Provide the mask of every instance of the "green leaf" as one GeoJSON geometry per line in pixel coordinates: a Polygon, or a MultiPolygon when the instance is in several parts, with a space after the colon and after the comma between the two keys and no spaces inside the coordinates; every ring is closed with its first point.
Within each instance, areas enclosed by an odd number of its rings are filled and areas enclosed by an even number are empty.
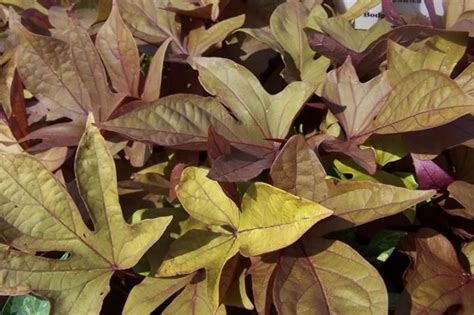
{"type": "Polygon", "coordinates": [[[322,31],[327,34],[345,47],[355,52],[363,52],[374,42],[392,29],[391,24],[385,20],[380,20],[368,30],[361,30],[355,29],[353,25],[345,18],[340,16],[336,16],[328,19],[318,19],[318,24],[322,31]]]}
{"type": "Polygon", "coordinates": [[[235,204],[224,192],[218,182],[207,179],[208,170],[202,168],[188,167],[182,173],[180,183],[176,189],[177,196],[185,209],[191,216],[204,223],[214,225],[230,225],[234,230],[238,229],[240,222],[240,213],[238,208],[235,204]]]}
{"type": "Polygon", "coordinates": [[[409,74],[415,71],[424,69],[435,70],[439,71],[449,76],[452,72],[454,68],[464,54],[467,46],[467,35],[462,33],[433,37],[426,41],[421,48],[415,51],[400,45],[394,42],[389,42],[387,54],[388,70],[388,74],[391,84],[394,86],[409,74]]]}
{"type": "Polygon", "coordinates": [[[240,122],[246,126],[246,138],[251,139],[253,143],[271,145],[266,139],[278,139],[286,137],[293,119],[312,92],[311,88],[303,82],[293,82],[282,91],[275,95],[268,94],[254,75],[247,69],[228,59],[218,58],[202,58],[192,58],[193,65],[199,72],[199,79],[204,88],[230,109],[240,122]]]}
{"type": "Polygon", "coordinates": [[[230,0],[202,0],[198,1],[176,0],[163,0],[163,5],[166,9],[171,11],[175,11],[179,13],[193,17],[204,18],[209,18],[215,21],[218,19],[220,13],[220,9],[227,5],[230,0]]]}
{"type": "Polygon", "coordinates": [[[226,315],[225,305],[222,305],[216,309],[209,301],[208,293],[206,289],[206,280],[202,278],[203,273],[198,273],[193,279],[185,288],[181,294],[176,298],[173,301],[163,312],[164,315],[187,314],[207,314],[226,315]]]}
{"type": "Polygon", "coordinates": [[[387,292],[383,280],[375,269],[350,247],[341,242],[319,239],[315,240],[305,237],[301,241],[285,250],[280,260],[275,277],[273,292],[276,308],[280,314],[300,314],[317,310],[324,314],[386,314],[388,310],[388,301],[387,292]]]}
{"type": "Polygon", "coordinates": [[[469,261],[471,274],[473,273],[474,269],[474,242],[468,242],[470,243],[465,243],[462,249],[463,254],[467,257],[468,261],[469,261]]]}
{"type": "Polygon", "coordinates": [[[227,293],[226,298],[224,302],[225,305],[228,305],[247,309],[248,310],[253,310],[254,308],[253,304],[247,293],[246,287],[246,283],[247,269],[243,269],[239,275],[237,280],[233,282],[227,293]]]}
{"type": "Polygon", "coordinates": [[[206,268],[207,292],[211,305],[217,309],[220,299],[218,290],[222,270],[226,262],[238,252],[238,242],[232,234],[228,233],[221,233],[203,230],[191,230],[178,239],[172,244],[167,257],[158,270],[158,275],[166,277],[192,273],[202,268],[206,268]]]}
{"type": "Polygon", "coordinates": [[[457,84],[446,75],[439,71],[427,70],[419,70],[409,74],[398,84],[393,89],[372,124],[364,132],[364,134],[374,133],[383,134],[388,134],[428,129],[448,123],[462,116],[474,112],[473,98],[465,93],[457,84]]]}
{"type": "Polygon", "coordinates": [[[327,178],[323,168],[317,156],[300,135],[295,135],[287,142],[277,157],[270,172],[274,185],[319,203],[325,207],[334,211],[333,216],[322,221],[315,226],[314,231],[317,235],[322,235],[332,231],[336,231],[363,224],[380,218],[398,213],[429,198],[434,195],[435,191],[412,190],[368,181],[346,181],[340,182],[327,178]]]}
{"type": "Polygon", "coordinates": [[[170,278],[159,278],[147,277],[138,285],[134,286],[128,297],[122,315],[144,314],[150,314],[159,306],[174,294],[180,290],[190,282],[194,274],[190,274],[188,275],[170,278]]]}
{"type": "Polygon", "coordinates": [[[316,24],[312,21],[317,18],[327,18],[327,15],[321,5],[317,5],[310,11],[301,3],[295,1],[291,1],[280,5],[274,10],[270,19],[270,23],[271,33],[262,28],[258,29],[245,29],[241,31],[268,45],[274,50],[281,54],[286,67],[282,74],[287,82],[291,82],[295,80],[300,79],[312,85],[319,96],[323,85],[327,70],[330,64],[330,60],[323,56],[314,59],[315,54],[310,47],[305,33],[302,29],[311,23],[316,24]]]}
{"type": "Polygon", "coordinates": [[[248,257],[260,255],[264,253],[284,248],[298,240],[306,231],[319,221],[331,215],[332,211],[320,205],[300,197],[294,196],[284,191],[264,183],[254,183],[246,192],[242,199],[242,213],[241,222],[238,234],[238,239],[240,242],[240,250],[241,254],[248,257]]]}
{"type": "Polygon", "coordinates": [[[0,204],[0,235],[7,244],[0,248],[0,268],[4,271],[0,281],[0,294],[19,295],[32,292],[50,299],[53,314],[84,313],[98,313],[109,287],[109,279],[115,271],[133,267],[150,246],[158,240],[170,221],[169,217],[143,221],[131,226],[125,223],[119,203],[114,162],[99,131],[89,119],[87,130],[81,140],[75,162],[76,176],[82,197],[86,205],[95,229],[91,231],[84,222],[79,211],[70,196],[54,176],[36,159],[26,155],[0,154],[0,181],[1,185],[0,204]],[[65,260],[57,260],[33,255],[37,252],[61,251],[70,253],[70,257],[65,260]],[[9,250],[9,245],[19,250],[9,250]]]}
{"type": "Polygon", "coordinates": [[[240,15],[235,17],[227,19],[215,24],[206,30],[204,26],[191,30],[188,36],[187,48],[190,56],[199,56],[201,55],[214,45],[221,43],[231,33],[242,26],[245,20],[245,15],[240,15]]]}
{"type": "Polygon", "coordinates": [[[32,8],[37,10],[42,13],[46,15],[48,14],[48,10],[44,7],[37,1],[33,0],[2,0],[1,2],[0,0],[0,4],[13,5],[20,8],[24,10],[32,8]]]}
{"type": "Polygon", "coordinates": [[[188,94],[174,94],[149,103],[144,103],[137,108],[117,118],[100,125],[106,129],[124,134],[135,140],[150,142],[161,145],[172,146],[178,147],[187,145],[200,148],[204,148],[207,143],[208,128],[211,124],[220,132],[218,133],[230,139],[239,139],[241,135],[240,131],[243,127],[238,127],[231,115],[214,98],[188,94]]]}
{"type": "Polygon", "coordinates": [[[398,134],[391,135],[387,135],[382,137],[372,138],[367,141],[361,148],[370,148],[374,151],[377,164],[384,166],[389,163],[397,161],[408,155],[409,153],[406,147],[402,136],[398,134]]]}
{"type": "Polygon", "coordinates": [[[30,294],[31,295],[17,296],[13,297],[9,297],[6,303],[3,307],[1,311],[1,315],[48,315],[50,312],[50,306],[47,300],[40,298],[30,294]]]}
{"type": "Polygon", "coordinates": [[[457,76],[455,80],[462,89],[468,94],[472,96],[474,96],[474,64],[470,64],[459,76],[457,76]]]}
{"type": "Polygon", "coordinates": [[[195,167],[189,167],[184,171],[178,190],[178,197],[189,213],[197,219],[209,224],[215,224],[207,230],[195,229],[188,232],[172,243],[170,250],[167,257],[157,272],[159,276],[172,276],[191,273],[205,267],[207,273],[208,293],[211,302],[216,308],[219,304],[219,283],[224,264],[238,252],[245,256],[253,256],[283,248],[295,242],[313,225],[318,221],[331,215],[332,211],[310,201],[290,194],[265,183],[256,183],[249,187],[242,200],[242,214],[224,193],[217,182],[206,177],[208,171],[195,167]],[[218,225],[228,225],[233,222],[236,223],[231,231],[227,228],[218,225]],[[231,218],[236,215],[240,217],[231,218]],[[283,233],[284,238],[280,237],[283,233]]]}
{"type": "Polygon", "coordinates": [[[138,97],[138,91],[140,75],[140,62],[138,50],[132,34],[125,24],[120,15],[119,9],[117,4],[115,4],[106,22],[100,29],[97,35],[95,43],[109,74],[112,84],[116,91],[122,92],[134,97],[138,97]]]}
{"type": "Polygon", "coordinates": [[[299,71],[303,70],[306,63],[313,60],[314,52],[310,47],[305,33],[304,33],[303,29],[308,22],[309,11],[301,2],[292,1],[280,5],[274,10],[270,20],[270,25],[272,33],[274,37],[285,51],[290,55],[296,67],[299,71]]]}

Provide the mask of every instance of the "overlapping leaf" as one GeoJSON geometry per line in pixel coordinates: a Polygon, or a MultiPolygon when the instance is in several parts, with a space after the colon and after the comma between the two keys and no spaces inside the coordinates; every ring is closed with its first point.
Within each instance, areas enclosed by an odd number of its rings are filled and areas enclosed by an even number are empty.
{"type": "Polygon", "coordinates": [[[171,37],[175,47],[182,53],[186,53],[186,50],[181,41],[181,26],[179,23],[179,19],[176,13],[164,9],[162,5],[162,1],[151,1],[141,0],[137,1],[127,0],[117,0],[121,14],[124,20],[130,27],[135,36],[149,42],[160,43],[171,37]]]}
{"type": "Polygon", "coordinates": [[[87,32],[74,17],[69,18],[69,24],[63,36],[64,40],[32,33],[25,29],[12,12],[14,28],[10,31],[19,40],[16,49],[16,56],[17,70],[26,87],[49,111],[56,118],[66,117],[74,121],[70,123],[51,125],[27,135],[26,139],[40,138],[48,142],[54,141],[61,145],[76,145],[84,126],[88,112],[92,112],[97,121],[108,119],[125,95],[112,93],[109,88],[106,73],[99,56],[87,32]],[[49,129],[58,130],[67,130],[66,133],[52,135],[49,129]]]}
{"type": "Polygon", "coordinates": [[[115,90],[126,93],[131,96],[138,97],[138,93],[140,74],[140,63],[138,51],[134,38],[123,21],[120,15],[118,6],[115,4],[105,24],[100,29],[97,35],[95,44],[106,66],[115,90]]]}
{"type": "Polygon", "coordinates": [[[240,251],[245,256],[253,256],[283,248],[294,242],[316,222],[330,215],[331,211],[319,205],[302,198],[297,197],[264,183],[256,183],[248,189],[242,200],[242,214],[240,214],[236,205],[222,191],[217,182],[212,181],[205,176],[209,173],[206,169],[190,167],[183,172],[182,179],[177,189],[178,197],[190,215],[210,225],[210,230],[191,230],[185,234],[172,244],[168,257],[161,266],[158,272],[159,276],[171,276],[191,273],[202,268],[206,268],[208,293],[211,303],[216,309],[219,304],[219,283],[224,263],[240,251]],[[275,237],[282,234],[288,235],[284,238],[275,237]]]}
{"type": "Polygon", "coordinates": [[[299,2],[291,1],[280,5],[274,10],[270,19],[270,25],[271,33],[264,29],[244,29],[243,31],[262,42],[268,45],[277,52],[281,54],[286,67],[282,75],[289,82],[300,79],[315,86],[317,93],[320,93],[327,69],[329,66],[329,59],[325,57],[321,57],[314,59],[314,53],[311,49],[303,29],[310,24],[312,20],[319,17],[328,18],[322,6],[317,5],[310,11],[306,6],[299,2]]]}
{"type": "Polygon", "coordinates": [[[362,224],[403,211],[411,206],[428,199],[434,195],[435,191],[429,190],[413,190],[367,181],[344,181],[338,182],[334,179],[327,178],[324,169],[316,155],[310,148],[301,136],[293,136],[282,150],[272,166],[271,173],[274,185],[288,191],[322,204],[335,212],[333,216],[320,222],[315,229],[320,234],[362,224]]]}
{"type": "Polygon", "coordinates": [[[133,267],[149,247],[157,241],[170,221],[170,217],[146,221],[130,226],[123,219],[118,199],[115,170],[113,160],[99,131],[89,123],[81,142],[76,157],[76,170],[78,185],[94,226],[94,231],[88,228],[72,199],[55,177],[36,159],[25,155],[1,154],[1,173],[2,181],[1,207],[2,245],[0,249],[2,274],[0,288],[2,294],[17,295],[33,292],[48,298],[52,303],[53,314],[75,313],[99,313],[103,299],[109,290],[109,281],[114,271],[133,267]],[[65,261],[35,256],[35,252],[48,252],[50,251],[68,252],[70,256],[65,261]]]}
{"type": "Polygon", "coordinates": [[[231,159],[244,162],[242,163],[227,162],[225,155],[213,165],[212,177],[227,180],[245,180],[258,175],[267,164],[262,165],[258,162],[275,153],[271,139],[280,139],[286,137],[294,118],[313,90],[303,82],[293,82],[277,95],[270,95],[261,85],[255,76],[245,68],[229,60],[221,58],[193,58],[193,65],[198,69],[201,83],[215,98],[205,98],[197,95],[181,94],[166,97],[150,104],[146,104],[117,118],[103,124],[103,128],[121,133],[135,140],[140,140],[159,144],[186,148],[203,149],[206,142],[208,128],[212,125],[218,133],[230,142],[237,152],[231,159]],[[255,165],[246,177],[240,177],[239,171],[243,165],[255,165]]]}

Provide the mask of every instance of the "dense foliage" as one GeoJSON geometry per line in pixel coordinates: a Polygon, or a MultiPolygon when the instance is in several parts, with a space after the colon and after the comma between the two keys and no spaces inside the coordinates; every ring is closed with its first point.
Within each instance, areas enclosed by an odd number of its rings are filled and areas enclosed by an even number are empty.
{"type": "Polygon", "coordinates": [[[225,314],[474,314],[474,147],[474,3],[468,0],[444,1],[444,16],[436,15],[432,0],[424,1],[430,15],[401,15],[392,1],[358,0],[347,12],[337,12],[332,1],[310,0],[139,0],[62,1],[0,0],[0,53],[0,295],[4,314],[225,314]],[[355,29],[351,22],[381,2],[386,17],[367,30],[355,29]]]}

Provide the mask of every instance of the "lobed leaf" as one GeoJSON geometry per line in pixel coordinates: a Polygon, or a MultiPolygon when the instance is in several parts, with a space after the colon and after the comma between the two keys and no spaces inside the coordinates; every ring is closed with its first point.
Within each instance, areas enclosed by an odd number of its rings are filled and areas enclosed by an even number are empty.
{"type": "Polygon", "coordinates": [[[128,297],[122,313],[124,315],[130,315],[138,313],[143,314],[151,313],[171,296],[180,290],[190,282],[194,274],[191,274],[172,278],[161,278],[147,277],[138,285],[134,286],[128,297]]]}
{"type": "Polygon", "coordinates": [[[140,76],[140,61],[137,47],[132,34],[128,29],[120,15],[119,9],[116,3],[112,8],[111,12],[105,24],[100,29],[97,35],[95,43],[96,47],[102,58],[109,74],[112,84],[116,91],[126,93],[131,96],[138,97],[138,92],[140,76]]]}
{"type": "Polygon", "coordinates": [[[240,243],[240,250],[241,254],[248,257],[260,255],[264,253],[284,248],[298,240],[306,231],[319,221],[330,216],[333,212],[327,208],[303,198],[294,196],[265,183],[256,183],[249,187],[242,199],[242,214],[240,227],[238,233],[238,239],[240,243]],[[285,235],[284,239],[281,235],[285,235]]]}
{"type": "Polygon", "coordinates": [[[53,314],[61,314],[73,312],[82,313],[99,313],[104,296],[109,290],[108,282],[115,271],[133,267],[149,247],[158,240],[170,221],[169,217],[147,220],[131,226],[124,222],[118,200],[115,170],[113,160],[99,131],[89,123],[86,132],[81,141],[76,159],[76,169],[79,187],[94,225],[94,230],[90,230],[84,222],[73,200],[56,178],[35,158],[24,155],[0,154],[2,192],[0,208],[2,231],[2,239],[18,250],[11,250],[5,245],[0,250],[2,275],[0,282],[0,290],[2,294],[17,295],[33,292],[51,300],[53,314]],[[61,251],[69,253],[70,257],[65,260],[57,260],[33,255],[37,252],[61,251]]]}
{"type": "Polygon", "coordinates": [[[181,181],[176,189],[177,195],[182,205],[191,216],[206,224],[221,225],[229,225],[235,229],[239,228],[240,222],[240,214],[239,210],[235,204],[224,192],[218,182],[207,180],[208,170],[201,168],[194,168],[189,167],[184,170],[181,176],[181,181]]]}
{"type": "Polygon", "coordinates": [[[319,235],[363,224],[380,218],[398,213],[429,198],[434,195],[435,191],[412,190],[368,181],[348,181],[338,182],[333,179],[325,178],[325,172],[318,158],[305,141],[303,137],[297,135],[290,139],[278,155],[270,172],[274,185],[289,190],[316,202],[334,211],[333,216],[322,221],[315,228],[315,233],[319,235]]]}

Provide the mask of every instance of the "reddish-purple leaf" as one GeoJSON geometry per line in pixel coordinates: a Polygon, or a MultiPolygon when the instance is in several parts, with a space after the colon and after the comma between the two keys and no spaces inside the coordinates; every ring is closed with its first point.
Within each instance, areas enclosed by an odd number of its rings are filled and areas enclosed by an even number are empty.
{"type": "Polygon", "coordinates": [[[397,11],[394,5],[393,0],[383,0],[381,1],[382,7],[382,9],[386,19],[391,23],[397,26],[405,25],[406,23],[397,11]]]}
{"type": "Polygon", "coordinates": [[[439,191],[445,190],[454,180],[447,170],[441,167],[438,163],[446,162],[442,159],[432,160],[427,160],[421,159],[412,154],[413,163],[415,168],[417,180],[419,184],[420,189],[435,189],[439,191]]]}
{"type": "Polygon", "coordinates": [[[307,28],[305,30],[308,36],[311,47],[313,50],[330,58],[339,64],[343,64],[346,59],[350,56],[358,74],[362,76],[378,68],[380,63],[385,59],[388,41],[391,40],[405,46],[411,44],[417,37],[422,36],[433,35],[441,31],[426,26],[416,25],[403,25],[395,28],[391,31],[382,36],[362,52],[357,52],[345,47],[340,43],[326,34],[307,28]]]}
{"type": "Polygon", "coordinates": [[[264,148],[262,149],[253,149],[248,152],[235,149],[229,154],[221,156],[215,160],[209,173],[209,177],[215,180],[232,182],[247,181],[259,175],[264,170],[270,168],[277,153],[264,148]]]}
{"type": "Polygon", "coordinates": [[[211,124],[208,129],[208,138],[207,153],[211,163],[221,156],[231,154],[232,150],[230,142],[217,132],[211,124]]]}

